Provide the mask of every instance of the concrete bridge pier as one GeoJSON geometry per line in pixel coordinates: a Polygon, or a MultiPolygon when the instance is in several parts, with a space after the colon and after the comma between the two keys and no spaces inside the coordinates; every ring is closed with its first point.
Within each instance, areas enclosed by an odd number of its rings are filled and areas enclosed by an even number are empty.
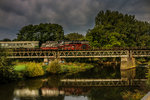
{"type": "Polygon", "coordinates": [[[121,75],[121,79],[124,80],[131,80],[135,78],[136,73],[136,69],[134,68],[132,69],[124,70],[120,70],[121,75]]]}
{"type": "Polygon", "coordinates": [[[135,64],[135,58],[131,57],[121,57],[121,63],[120,70],[124,70],[131,69],[135,67],[136,67],[135,64]]]}

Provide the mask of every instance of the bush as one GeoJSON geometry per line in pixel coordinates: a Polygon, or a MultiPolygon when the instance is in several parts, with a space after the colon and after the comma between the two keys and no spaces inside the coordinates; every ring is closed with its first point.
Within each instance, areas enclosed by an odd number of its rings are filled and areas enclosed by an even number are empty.
{"type": "Polygon", "coordinates": [[[61,70],[61,65],[60,65],[58,60],[55,60],[53,61],[48,65],[47,70],[49,72],[55,74],[60,72],[61,70]]]}
{"type": "Polygon", "coordinates": [[[42,64],[33,62],[30,62],[26,64],[26,68],[25,72],[26,70],[26,75],[29,77],[35,77],[44,75],[44,70],[43,72],[42,64]]]}

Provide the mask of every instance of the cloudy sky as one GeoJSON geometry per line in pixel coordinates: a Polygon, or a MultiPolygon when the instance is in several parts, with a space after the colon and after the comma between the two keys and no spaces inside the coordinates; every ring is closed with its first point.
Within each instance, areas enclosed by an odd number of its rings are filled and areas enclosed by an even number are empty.
{"type": "Polygon", "coordinates": [[[62,25],[64,29],[65,34],[72,32],[77,32],[81,34],[85,34],[87,30],[93,27],[94,25],[94,19],[97,14],[100,10],[108,10],[106,9],[118,11],[122,13],[126,13],[128,14],[135,15],[137,20],[149,21],[150,23],[150,0],[0,0],[0,39],[6,38],[10,38],[12,39],[16,37],[16,33],[18,33],[21,28],[22,27],[26,25],[32,24],[47,23],[56,23],[62,25]]]}

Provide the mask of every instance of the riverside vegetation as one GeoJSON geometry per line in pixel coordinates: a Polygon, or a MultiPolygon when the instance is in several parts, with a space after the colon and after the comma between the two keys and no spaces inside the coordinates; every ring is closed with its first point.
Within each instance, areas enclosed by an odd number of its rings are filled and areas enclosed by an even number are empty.
{"type": "Polygon", "coordinates": [[[43,76],[49,74],[72,74],[77,73],[83,71],[84,71],[93,67],[94,66],[90,64],[80,63],[64,63],[64,64],[59,62],[57,59],[53,61],[48,65],[43,65],[43,63],[35,62],[15,62],[9,59],[7,59],[7,55],[8,55],[4,49],[0,49],[0,79],[1,83],[25,78],[36,77],[43,76]]]}
{"type": "Polygon", "coordinates": [[[68,63],[60,63],[57,59],[51,62],[51,63],[47,65],[43,65],[42,63],[30,62],[19,63],[14,66],[14,69],[15,71],[24,73],[24,76],[27,77],[36,77],[45,75],[50,74],[73,74],[83,71],[93,68],[93,65],[84,63],[70,63],[72,62],[68,63]]]}

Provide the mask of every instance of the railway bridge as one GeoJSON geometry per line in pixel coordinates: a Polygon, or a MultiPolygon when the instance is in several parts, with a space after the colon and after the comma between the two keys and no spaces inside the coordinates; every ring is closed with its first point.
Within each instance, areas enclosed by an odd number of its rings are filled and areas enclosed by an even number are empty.
{"type": "Polygon", "coordinates": [[[39,49],[35,50],[37,49],[30,50],[32,49],[28,49],[24,50],[10,50],[8,54],[8,58],[43,58],[44,60],[44,62],[48,62],[52,59],[70,58],[94,58],[111,57],[120,57],[121,59],[121,65],[120,69],[129,69],[135,67],[135,58],[138,57],[150,57],[150,51],[149,49],[139,50],[141,49],[131,50],[112,50],[114,49],[110,50],[83,50],[81,51],[77,50],[79,51],[63,50],[43,50],[39,49]]]}

